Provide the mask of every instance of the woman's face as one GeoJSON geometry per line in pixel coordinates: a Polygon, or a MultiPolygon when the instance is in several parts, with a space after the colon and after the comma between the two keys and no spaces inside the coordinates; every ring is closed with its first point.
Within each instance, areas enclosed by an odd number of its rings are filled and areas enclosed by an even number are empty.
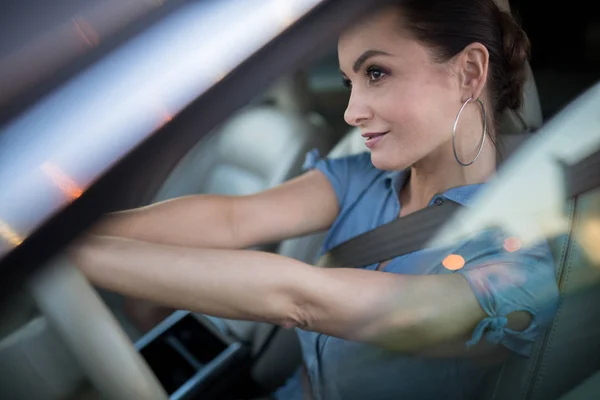
{"type": "Polygon", "coordinates": [[[444,64],[433,60],[430,50],[403,32],[398,12],[388,9],[377,14],[340,36],[338,47],[340,67],[345,80],[352,89],[345,117],[346,123],[360,128],[370,150],[373,164],[382,170],[398,170],[408,168],[424,158],[445,158],[452,153],[450,145],[454,120],[464,100],[458,79],[452,68],[452,59],[444,64]]]}

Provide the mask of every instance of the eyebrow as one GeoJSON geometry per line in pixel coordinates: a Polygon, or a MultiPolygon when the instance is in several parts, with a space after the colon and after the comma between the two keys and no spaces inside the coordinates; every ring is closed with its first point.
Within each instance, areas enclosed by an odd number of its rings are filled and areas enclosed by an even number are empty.
{"type": "Polygon", "coordinates": [[[355,62],[353,66],[353,70],[356,74],[357,73],[365,62],[370,58],[380,55],[392,55],[382,50],[369,49],[371,50],[367,50],[358,57],[355,62]]]}

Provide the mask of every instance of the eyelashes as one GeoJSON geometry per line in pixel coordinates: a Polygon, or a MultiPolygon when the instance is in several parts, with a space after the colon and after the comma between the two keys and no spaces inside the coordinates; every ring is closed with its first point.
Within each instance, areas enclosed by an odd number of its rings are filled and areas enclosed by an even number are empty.
{"type": "MultiPolygon", "coordinates": [[[[365,68],[364,73],[367,80],[367,85],[370,86],[376,84],[388,75],[389,75],[389,71],[383,68],[376,65],[372,65],[365,68]]],[[[343,85],[351,90],[352,84],[351,80],[344,76],[343,79],[343,85]]]]}
{"type": "Polygon", "coordinates": [[[370,66],[366,68],[366,74],[369,83],[373,83],[377,82],[385,77],[388,73],[386,70],[377,66],[370,66]]]}

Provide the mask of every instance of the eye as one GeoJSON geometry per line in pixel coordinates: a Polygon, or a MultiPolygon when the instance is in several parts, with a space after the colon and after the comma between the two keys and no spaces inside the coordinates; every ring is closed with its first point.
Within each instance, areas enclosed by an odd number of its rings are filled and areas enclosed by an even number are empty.
{"type": "Polygon", "coordinates": [[[373,83],[378,81],[387,75],[387,72],[381,68],[376,66],[370,66],[365,71],[370,83],[373,83]]]}
{"type": "Polygon", "coordinates": [[[352,83],[349,78],[344,77],[342,78],[343,84],[343,86],[350,89],[352,88],[352,83]]]}

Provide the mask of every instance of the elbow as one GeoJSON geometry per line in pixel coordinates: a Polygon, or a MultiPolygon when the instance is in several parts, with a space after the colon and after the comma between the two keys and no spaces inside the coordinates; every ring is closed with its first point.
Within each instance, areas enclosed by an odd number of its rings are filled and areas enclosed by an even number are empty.
{"type": "Polygon", "coordinates": [[[291,302],[283,316],[278,322],[278,326],[279,325],[286,329],[299,328],[299,329],[310,330],[313,325],[306,306],[292,302],[291,302]]]}
{"type": "Polygon", "coordinates": [[[269,316],[265,318],[266,322],[281,326],[286,329],[298,328],[306,330],[312,330],[314,326],[313,320],[310,316],[310,306],[304,302],[302,302],[299,298],[289,294],[276,295],[271,298],[267,307],[269,316]]]}
{"type": "Polygon", "coordinates": [[[313,271],[313,267],[294,261],[293,264],[285,266],[289,273],[279,277],[273,284],[270,296],[264,296],[265,301],[263,310],[266,310],[266,322],[272,323],[283,327],[287,329],[296,328],[311,330],[315,328],[315,320],[316,310],[314,298],[311,294],[310,283],[314,282],[313,271]]]}

